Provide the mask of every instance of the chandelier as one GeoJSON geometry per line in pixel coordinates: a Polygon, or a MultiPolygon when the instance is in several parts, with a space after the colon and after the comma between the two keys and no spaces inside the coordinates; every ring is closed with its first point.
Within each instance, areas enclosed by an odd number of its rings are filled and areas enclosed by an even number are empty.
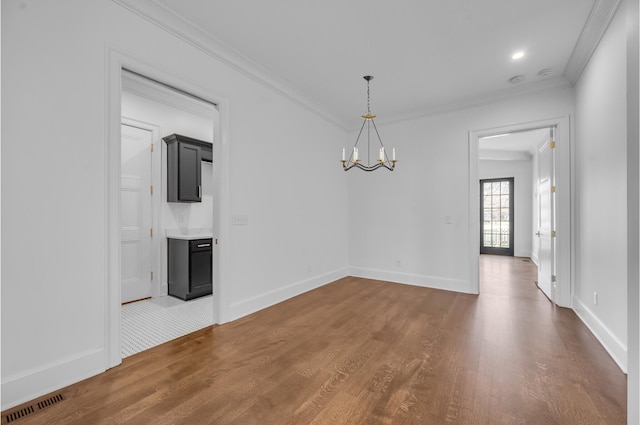
{"type": "Polygon", "coordinates": [[[374,120],[376,116],[371,113],[370,108],[370,92],[369,87],[370,81],[375,77],[371,76],[362,77],[367,81],[367,113],[361,116],[364,120],[352,151],[348,159],[346,156],[346,151],[343,147],[341,161],[345,172],[355,167],[365,171],[373,171],[379,168],[383,167],[393,172],[397,161],[396,158],[395,148],[393,148],[391,158],[387,155],[376,126],[374,120]],[[372,164],[371,159],[371,129],[372,125],[379,143],[378,153],[376,162],[372,164]],[[359,151],[358,144],[366,124],[367,129],[366,134],[366,155],[367,163],[363,164],[359,151]]]}

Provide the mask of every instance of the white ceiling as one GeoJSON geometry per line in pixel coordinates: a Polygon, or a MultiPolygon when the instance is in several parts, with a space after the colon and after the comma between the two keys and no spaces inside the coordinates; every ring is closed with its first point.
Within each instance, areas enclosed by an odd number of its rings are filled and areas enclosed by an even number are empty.
{"type": "Polygon", "coordinates": [[[198,45],[241,71],[312,108],[323,111],[323,115],[346,128],[360,126],[360,116],[366,109],[366,83],[361,76],[372,75],[376,78],[371,83],[371,108],[381,122],[455,108],[551,87],[565,86],[574,83],[609,21],[620,0],[326,0],[322,1],[302,0],[114,0],[157,24],[198,45]],[[523,50],[526,56],[516,62],[510,58],[516,50],[523,50]],[[525,80],[517,85],[508,82],[515,75],[523,75],[525,80]],[[542,77],[537,75],[542,69],[551,69],[550,75],[542,77]]]}
{"type": "Polygon", "coordinates": [[[550,128],[544,128],[481,138],[478,141],[478,153],[479,159],[492,160],[528,160],[532,159],[540,145],[550,138],[550,128]]]}

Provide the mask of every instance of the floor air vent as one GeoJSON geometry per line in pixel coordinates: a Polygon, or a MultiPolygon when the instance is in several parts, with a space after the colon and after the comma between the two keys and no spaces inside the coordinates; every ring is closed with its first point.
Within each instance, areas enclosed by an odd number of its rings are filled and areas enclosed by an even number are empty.
{"type": "Polygon", "coordinates": [[[4,423],[11,423],[25,417],[40,411],[59,402],[64,400],[62,394],[56,394],[56,395],[40,401],[35,404],[22,408],[16,411],[10,413],[6,415],[4,423]]]}
{"type": "Polygon", "coordinates": [[[41,410],[52,405],[64,400],[61,394],[58,394],[45,400],[41,401],[37,403],[38,408],[41,410]]]}

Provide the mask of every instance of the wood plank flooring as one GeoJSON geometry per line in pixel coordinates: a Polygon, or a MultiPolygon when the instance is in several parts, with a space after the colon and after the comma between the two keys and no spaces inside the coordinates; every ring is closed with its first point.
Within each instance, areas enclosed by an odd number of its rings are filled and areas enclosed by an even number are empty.
{"type": "Polygon", "coordinates": [[[519,257],[481,256],[481,296],[475,296],[356,278],[345,278],[229,324],[210,327],[125,359],[122,365],[60,391],[66,400],[19,420],[16,424],[156,424],[276,425],[325,424],[468,424],[613,425],[626,423],[626,377],[571,310],[554,307],[535,286],[536,268],[519,257]]]}

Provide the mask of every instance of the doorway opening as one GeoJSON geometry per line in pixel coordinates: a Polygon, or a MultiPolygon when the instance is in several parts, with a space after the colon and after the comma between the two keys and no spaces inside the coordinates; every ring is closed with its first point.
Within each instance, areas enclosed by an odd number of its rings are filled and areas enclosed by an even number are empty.
{"type": "MultiPolygon", "coordinates": [[[[202,179],[197,202],[182,203],[168,202],[167,191],[167,145],[162,139],[172,134],[179,134],[214,144],[219,124],[219,113],[217,105],[123,68],[121,98],[120,228],[121,342],[121,358],[126,357],[215,323],[214,313],[217,293],[188,301],[170,297],[168,285],[168,237],[180,237],[198,234],[198,238],[214,234],[214,211],[218,210],[214,176],[215,164],[210,160],[188,165],[198,167],[197,172],[202,179]]],[[[209,254],[208,277],[210,284],[214,280],[213,267],[213,256],[209,254]]]]}
{"type": "Polygon", "coordinates": [[[515,196],[514,189],[514,177],[510,178],[484,179],[480,181],[481,214],[480,223],[480,254],[486,254],[514,256],[514,200],[515,196]]]}
{"type": "Polygon", "coordinates": [[[483,254],[500,254],[521,257],[534,263],[538,267],[539,276],[536,282],[544,294],[551,300],[562,306],[571,306],[570,247],[570,158],[568,126],[568,117],[484,130],[470,133],[470,178],[473,240],[479,241],[470,254],[473,278],[480,293],[479,281],[475,282],[480,265],[479,256],[483,254]]]}

